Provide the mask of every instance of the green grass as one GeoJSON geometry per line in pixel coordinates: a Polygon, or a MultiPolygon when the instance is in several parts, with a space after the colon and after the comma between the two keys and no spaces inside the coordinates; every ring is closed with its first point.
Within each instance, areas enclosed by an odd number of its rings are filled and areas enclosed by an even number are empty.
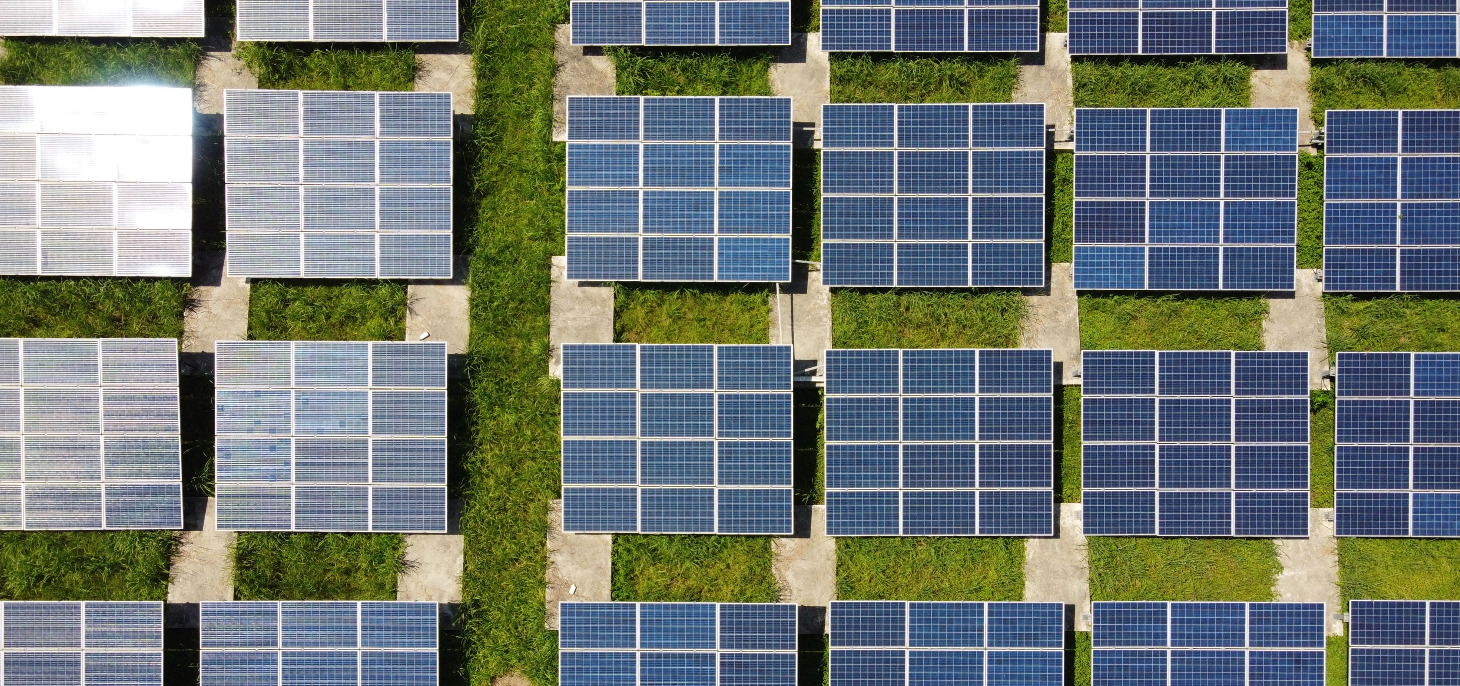
{"type": "Polygon", "coordinates": [[[396,600],[397,577],[404,568],[404,537],[398,534],[372,534],[240,532],[234,548],[234,575],[235,595],[237,600],[396,600]]]}
{"type": "Polygon", "coordinates": [[[1082,389],[1079,385],[1060,386],[1056,393],[1056,413],[1061,419],[1061,432],[1055,444],[1055,458],[1059,466],[1057,478],[1059,479],[1056,489],[1060,494],[1060,503],[1076,503],[1081,501],[1082,483],[1082,435],[1081,431],[1082,399],[1082,389]]]}
{"type": "Polygon", "coordinates": [[[1048,203],[1049,211],[1052,216],[1049,222],[1051,229],[1048,248],[1049,263],[1069,263],[1073,261],[1073,189],[1074,155],[1070,152],[1056,151],[1053,156],[1053,170],[1048,203]]]}
{"type": "Polygon", "coordinates": [[[1127,538],[1102,536],[1088,538],[1091,596],[1094,601],[1153,600],[1182,601],[1273,601],[1273,583],[1281,568],[1274,543],[1270,540],[1181,538],[1127,538]]]}
{"type": "Polygon", "coordinates": [[[1266,300],[1260,297],[1218,297],[1167,295],[1159,296],[1132,295],[1082,295],[1079,299],[1080,334],[1082,349],[1236,350],[1261,350],[1263,346],[1262,323],[1268,308],[1266,300]]]}
{"type": "Polygon", "coordinates": [[[367,281],[327,284],[260,280],[251,283],[248,332],[252,340],[339,340],[362,341],[377,340],[398,341],[404,339],[407,290],[405,285],[399,282],[367,281]]]}
{"type": "Polygon", "coordinates": [[[1067,682],[1081,686],[1092,683],[1092,636],[1090,632],[1075,632],[1073,649],[1074,655],[1073,681],[1067,682]]]}
{"type": "Polygon", "coordinates": [[[1201,58],[1181,59],[1157,58],[1112,60],[1101,58],[1074,59],[1072,66],[1073,94],[1075,107],[1245,107],[1249,105],[1251,66],[1242,60],[1201,58]]]}
{"type": "Polygon", "coordinates": [[[611,47],[604,51],[614,61],[616,72],[616,92],[620,95],[685,96],[716,96],[720,95],[763,96],[772,95],[769,82],[769,68],[776,51],[759,49],[704,50],[675,48],[633,48],[611,47]]]}
{"type": "Polygon", "coordinates": [[[867,537],[844,537],[836,539],[837,598],[841,600],[922,600],[1018,601],[1022,599],[1024,587],[1024,539],[1012,538],[916,537],[895,538],[867,537]]]}
{"type": "Polygon", "coordinates": [[[1325,111],[1332,109],[1402,109],[1453,108],[1460,107],[1460,67],[1452,61],[1393,60],[1319,60],[1312,63],[1310,89],[1313,102],[1313,118],[1318,126],[1324,126],[1325,111]]]}
{"type": "Polygon", "coordinates": [[[183,280],[90,278],[62,279],[0,278],[0,337],[140,337],[177,338],[181,336],[183,312],[190,286],[183,280]]]}
{"type": "Polygon", "coordinates": [[[1323,266],[1324,224],[1323,192],[1324,182],[1324,156],[1305,153],[1299,155],[1298,182],[1298,222],[1297,267],[1301,269],[1317,269],[1323,266]]]}
{"type": "Polygon", "coordinates": [[[612,599],[617,601],[662,602],[776,602],[779,598],[779,588],[772,572],[771,538],[765,537],[669,535],[615,535],[612,548],[612,599]]]}
{"type": "Polygon", "coordinates": [[[0,598],[15,600],[165,600],[167,595],[168,565],[177,544],[177,533],[165,531],[118,531],[24,532],[0,532],[0,598]]]}
{"type": "Polygon", "coordinates": [[[1347,636],[1327,636],[1326,641],[1326,686],[1348,686],[1348,667],[1349,649],[1347,636]]]}
{"type": "Polygon", "coordinates": [[[615,341],[631,343],[680,343],[763,344],[769,342],[769,295],[764,287],[661,287],[617,285],[615,289],[615,341]]]}
{"type": "Polygon", "coordinates": [[[1067,0],[1046,0],[1044,11],[1044,33],[1067,32],[1067,0]]]}
{"type": "Polygon", "coordinates": [[[1377,538],[1338,538],[1339,586],[1345,610],[1350,599],[1413,599],[1460,600],[1460,540],[1389,539],[1377,538]]]}
{"type": "Polygon", "coordinates": [[[237,56],[257,75],[260,88],[268,89],[413,91],[417,63],[413,50],[391,46],[369,47],[297,46],[247,41],[237,48],[237,56]]]}
{"type": "Polygon", "coordinates": [[[1313,508],[1333,508],[1334,472],[1334,433],[1334,391],[1319,390],[1311,392],[1310,446],[1310,501],[1313,508]]]}
{"type": "Polygon", "coordinates": [[[1305,41],[1312,37],[1312,0],[1289,0],[1289,41],[1305,41]]]}
{"type": "Polygon", "coordinates": [[[15,85],[159,85],[191,88],[194,84],[195,68],[203,49],[195,42],[183,40],[92,40],[73,38],[49,39],[6,38],[5,55],[0,61],[0,83],[15,85]]]}
{"type": "Polygon", "coordinates": [[[928,55],[880,55],[845,53],[833,53],[830,58],[831,102],[950,103],[980,102],[999,103],[1011,101],[1018,76],[1018,58],[1008,56],[928,55]]]}
{"type": "Polygon", "coordinates": [[[1439,352],[1460,350],[1460,300],[1449,297],[1432,297],[1401,294],[1375,297],[1370,296],[1336,295],[1324,296],[1328,348],[1331,356],[1342,351],[1384,352],[1397,351],[1439,352]]]}
{"type": "Polygon", "coordinates": [[[1026,309],[1025,299],[1018,291],[850,290],[834,290],[831,297],[832,343],[835,348],[1005,348],[1018,347],[1026,309]]]}

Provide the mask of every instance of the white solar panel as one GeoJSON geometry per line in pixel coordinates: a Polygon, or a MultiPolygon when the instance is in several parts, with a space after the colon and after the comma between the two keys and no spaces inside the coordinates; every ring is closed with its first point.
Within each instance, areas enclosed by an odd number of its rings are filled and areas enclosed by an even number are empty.
{"type": "Polygon", "coordinates": [[[217,341],[215,362],[216,490],[219,530],[445,532],[446,528],[446,347],[441,343],[217,341]]]}
{"type": "Polygon", "coordinates": [[[0,86],[0,275],[188,277],[191,273],[192,172],[192,92],[184,88],[136,87],[0,86]]]}
{"type": "Polygon", "coordinates": [[[163,604],[159,602],[11,602],[0,603],[0,659],[3,663],[3,683],[9,686],[161,686],[163,665],[163,604]]]}
{"type": "Polygon", "coordinates": [[[237,0],[237,39],[244,41],[339,41],[362,42],[402,41],[427,42],[440,41],[453,42],[458,39],[457,0],[237,0]]]}
{"type": "Polygon", "coordinates": [[[450,93],[229,90],[225,92],[225,156],[228,275],[255,278],[351,278],[448,279],[452,277],[452,114],[450,93]]]}
{"type": "Polygon", "coordinates": [[[204,0],[9,0],[0,3],[0,36],[161,37],[204,37],[204,0]]]}

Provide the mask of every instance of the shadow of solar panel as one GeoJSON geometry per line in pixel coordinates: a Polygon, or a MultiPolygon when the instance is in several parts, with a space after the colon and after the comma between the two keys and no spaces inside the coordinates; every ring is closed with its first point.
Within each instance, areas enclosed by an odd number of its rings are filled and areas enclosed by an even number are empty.
{"type": "Polygon", "coordinates": [[[237,40],[250,41],[453,42],[458,40],[458,9],[454,0],[281,0],[240,0],[237,4],[237,40]]]}
{"type": "Polygon", "coordinates": [[[1173,2],[1166,0],[1076,0],[1069,5],[1069,47],[1071,54],[1281,54],[1287,51],[1287,12],[1285,0],[1259,0],[1252,2],[1232,2],[1204,0],[1173,2]]]}
{"type": "Polygon", "coordinates": [[[829,51],[981,52],[1039,52],[1041,44],[1039,11],[1036,3],[1025,0],[1006,2],[983,2],[979,0],[927,3],[894,3],[890,0],[832,0],[821,7],[822,48],[829,51]]]}
{"type": "Polygon", "coordinates": [[[1348,667],[1352,683],[1370,685],[1395,683],[1436,684],[1454,677],[1457,663],[1456,637],[1457,619],[1460,615],[1460,603],[1441,601],[1382,601],[1357,599],[1350,602],[1350,647],[1348,667]]]}
{"type": "Polygon", "coordinates": [[[202,0],[133,0],[97,5],[61,0],[31,0],[27,2],[7,3],[0,7],[0,35],[9,36],[160,37],[202,37],[204,33],[204,8],[202,0]]]}
{"type": "Polygon", "coordinates": [[[0,620],[3,624],[4,644],[0,649],[6,683],[35,684],[122,684],[145,686],[162,684],[163,606],[161,602],[10,602],[0,603],[0,620]]]}
{"type": "Polygon", "coordinates": [[[788,45],[790,41],[790,3],[771,0],[696,0],[687,2],[596,0],[576,0],[571,3],[571,32],[573,45],[651,45],[674,46],[705,45],[788,45]]]}
{"type": "Polygon", "coordinates": [[[1135,680],[1151,684],[1187,683],[1193,680],[1214,680],[1231,684],[1254,684],[1275,681],[1316,686],[1323,683],[1325,672],[1325,612],[1323,603],[1095,602],[1092,614],[1092,682],[1099,685],[1135,680]]]}

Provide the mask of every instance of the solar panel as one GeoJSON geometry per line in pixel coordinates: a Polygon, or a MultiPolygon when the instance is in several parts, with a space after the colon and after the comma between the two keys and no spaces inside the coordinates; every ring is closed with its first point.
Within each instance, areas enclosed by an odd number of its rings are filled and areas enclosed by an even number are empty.
{"type": "Polygon", "coordinates": [[[225,155],[228,274],[253,278],[341,278],[446,279],[452,276],[452,116],[451,93],[229,90],[225,92],[225,155]]]}
{"type": "Polygon", "coordinates": [[[1423,0],[1416,2],[1373,0],[1317,0],[1313,5],[1312,56],[1317,58],[1362,57],[1418,58],[1431,57],[1457,58],[1456,22],[1457,12],[1454,0],[1423,0]]]}
{"type": "Polygon", "coordinates": [[[1092,618],[1092,686],[1115,686],[1119,684],[1142,684],[1148,686],[1174,686],[1193,684],[1323,686],[1325,682],[1325,607],[1323,603],[1213,602],[1094,602],[1092,618]]]}
{"type": "Polygon", "coordinates": [[[1288,9],[1285,0],[1098,0],[1071,0],[1068,13],[1069,53],[1090,55],[1113,54],[1183,55],[1198,54],[1284,54],[1287,50],[1288,9]]]}
{"type": "Polygon", "coordinates": [[[1401,684],[1420,686],[1436,686],[1453,683],[1460,678],[1460,601],[1395,601],[1351,600],[1349,606],[1349,683],[1353,686],[1397,686],[1401,684]]]}
{"type": "Polygon", "coordinates": [[[826,350],[825,424],[827,534],[834,536],[1053,536],[1053,366],[1051,350],[940,349],[936,350],[826,350]]]}
{"type": "Polygon", "coordinates": [[[192,169],[192,92],[185,88],[127,87],[0,86],[0,275],[185,277],[191,275],[192,169]]]}
{"type": "Polygon", "coordinates": [[[1044,286],[1045,125],[1043,104],[832,104],[823,106],[822,201],[822,280],[827,286],[1008,287],[1044,286]]]}
{"type": "Polygon", "coordinates": [[[571,5],[571,40],[573,45],[653,45],[676,46],[703,45],[788,45],[790,41],[790,2],[780,0],[654,1],[632,0],[575,0],[571,5]]]}
{"type": "Polygon", "coordinates": [[[562,454],[563,528],[567,532],[785,534],[793,532],[792,452],[792,358],[790,346],[748,345],[565,344],[562,348],[562,454]]]}
{"type": "Polygon", "coordinates": [[[606,281],[670,281],[786,282],[790,280],[791,188],[791,102],[789,98],[743,97],[574,97],[568,97],[566,243],[567,279],[606,281]]]}
{"type": "Polygon", "coordinates": [[[215,362],[216,490],[219,530],[446,532],[446,349],[444,343],[217,341],[215,362]]]}
{"type": "Polygon", "coordinates": [[[98,602],[0,601],[0,681],[9,686],[161,686],[163,682],[163,602],[98,602]]]}
{"type": "Polygon", "coordinates": [[[1083,353],[1082,435],[1084,532],[1088,535],[1306,537],[1308,533],[1309,492],[1309,402],[1306,352],[1183,351],[1087,351],[1083,353]]]}
{"type": "Polygon", "coordinates": [[[822,49],[830,51],[986,52],[1038,52],[1041,48],[1041,25],[1038,0],[940,0],[936,2],[923,2],[915,0],[825,0],[821,5],[822,49]]]}
{"type": "Polygon", "coordinates": [[[1062,603],[990,602],[832,601],[829,609],[830,686],[915,686],[927,684],[987,684],[991,686],[1061,686],[1064,682],[1065,607],[1062,603]]]}
{"type": "Polygon", "coordinates": [[[458,41],[457,4],[455,0],[237,0],[236,27],[237,39],[241,41],[336,41],[359,42],[405,41],[422,42],[458,41]]]}
{"type": "Polygon", "coordinates": [[[204,33],[204,0],[116,0],[100,3],[75,0],[17,0],[0,4],[0,36],[77,36],[100,37],[202,37],[204,33]]]}
{"type": "Polygon", "coordinates": [[[283,601],[201,602],[200,606],[200,686],[302,686],[309,685],[350,686],[435,686],[438,682],[438,606],[427,602],[283,601]]]}
{"type": "Polygon", "coordinates": [[[1293,291],[1296,253],[1297,109],[1080,109],[1076,110],[1074,230],[1074,284],[1077,289],[1116,290],[1182,290],[1293,291]]]}

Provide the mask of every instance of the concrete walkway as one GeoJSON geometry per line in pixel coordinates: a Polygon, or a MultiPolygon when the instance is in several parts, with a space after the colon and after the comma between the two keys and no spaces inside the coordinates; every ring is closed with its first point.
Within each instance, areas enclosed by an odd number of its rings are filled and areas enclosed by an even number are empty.
{"type": "Polygon", "coordinates": [[[476,82],[470,53],[425,53],[417,55],[417,71],[413,89],[418,92],[450,92],[452,96],[453,114],[472,114],[474,110],[476,82]]]}
{"type": "Polygon", "coordinates": [[[822,105],[830,102],[829,54],[821,50],[820,33],[798,34],[793,35],[791,44],[781,51],[769,68],[769,80],[772,92],[779,96],[792,98],[793,140],[798,147],[821,147],[822,105]]]}
{"type": "Polygon", "coordinates": [[[398,578],[397,600],[407,601],[434,602],[446,605],[452,605],[461,603],[461,580],[464,568],[464,539],[460,532],[460,519],[464,504],[460,501],[451,501],[448,506],[448,532],[443,534],[408,534],[404,536],[406,547],[404,558],[407,565],[398,578]]]}
{"type": "Polygon", "coordinates": [[[791,344],[793,348],[794,373],[797,378],[806,381],[823,378],[824,352],[831,346],[830,291],[821,283],[821,270],[810,270],[807,265],[793,264],[793,281],[787,285],[781,285],[779,295],[771,294],[769,317],[769,342],[773,344],[791,344]]]}
{"type": "Polygon", "coordinates": [[[1323,289],[1318,277],[1318,270],[1300,268],[1295,275],[1295,292],[1290,295],[1285,293],[1273,294],[1268,298],[1269,312],[1263,323],[1264,346],[1265,350],[1307,351],[1309,355],[1310,390],[1325,388],[1329,371],[1325,313],[1322,297],[1323,289]]]}
{"type": "Polygon", "coordinates": [[[1083,532],[1082,507],[1080,503],[1059,504],[1059,521],[1056,537],[1026,539],[1025,587],[1023,600],[1031,602],[1059,602],[1074,607],[1074,631],[1090,631],[1088,617],[1091,611],[1087,543],[1083,532]]]}
{"type": "Polygon", "coordinates": [[[469,341],[469,290],[467,283],[469,272],[469,258],[460,256],[454,259],[453,278],[448,281],[436,280],[411,282],[408,286],[405,341],[429,340],[446,344],[450,374],[460,376],[464,367],[464,357],[469,341]]]}
{"type": "Polygon", "coordinates": [[[172,558],[167,598],[168,609],[168,625],[183,628],[196,628],[197,610],[184,607],[207,601],[232,601],[234,592],[232,580],[233,566],[232,550],[238,535],[231,531],[218,531],[216,523],[216,504],[214,498],[187,498],[184,502],[184,529],[180,534],[178,547],[172,558]]]}
{"type": "Polygon", "coordinates": [[[549,375],[561,379],[562,358],[561,347],[563,343],[613,343],[614,290],[612,286],[566,280],[566,256],[554,256],[551,265],[550,348],[549,375]]]}
{"type": "Polygon", "coordinates": [[[224,51],[205,52],[198,62],[195,73],[195,109],[199,114],[212,115],[221,115],[223,111],[223,92],[227,89],[258,89],[258,78],[232,52],[224,51]]]}
{"type": "Polygon", "coordinates": [[[1047,288],[1025,294],[1028,310],[1027,318],[1023,325],[1021,348],[1049,348],[1053,350],[1053,359],[1060,368],[1060,384],[1080,384],[1081,345],[1079,333],[1078,298],[1073,285],[1072,263],[1051,264],[1047,288]]]}
{"type": "Polygon", "coordinates": [[[566,600],[592,602],[611,601],[611,552],[612,536],[608,534],[584,534],[566,533],[562,531],[562,500],[552,500],[549,511],[549,529],[547,541],[548,564],[546,572],[546,627],[556,631],[559,627],[559,602],[566,600]]]}
{"type": "Polygon", "coordinates": [[[1338,581],[1338,563],[1336,539],[1334,533],[1334,509],[1310,509],[1309,520],[1309,538],[1275,539],[1278,555],[1283,568],[1275,581],[1274,592],[1276,600],[1284,602],[1324,602],[1326,607],[1328,631],[1329,635],[1340,636],[1344,634],[1344,626],[1339,614],[1341,608],[1338,581]]]}
{"type": "Polygon", "coordinates": [[[1046,107],[1046,124],[1053,127],[1054,141],[1061,142],[1070,140],[1073,129],[1073,88],[1070,56],[1068,52],[1068,33],[1050,33],[1044,35],[1044,50],[1042,54],[1023,58],[1021,62],[1019,76],[1013,95],[1013,102],[1024,103],[1044,103],[1046,107]]]}
{"type": "Polygon", "coordinates": [[[1286,55],[1272,57],[1260,62],[1251,74],[1251,107],[1258,108],[1298,107],[1299,146],[1309,145],[1317,130],[1313,120],[1311,96],[1309,89],[1310,75],[1310,63],[1302,41],[1290,41],[1286,55]]]}
{"type": "Polygon", "coordinates": [[[836,547],[834,539],[826,535],[826,510],[824,505],[797,506],[795,514],[796,537],[777,538],[772,541],[773,571],[780,588],[780,602],[800,605],[799,632],[813,634],[826,633],[825,615],[830,602],[836,598],[836,547]]]}
{"type": "Polygon", "coordinates": [[[557,65],[553,93],[553,140],[566,141],[567,129],[567,95],[614,95],[616,91],[616,72],[612,61],[602,54],[602,49],[571,45],[571,28],[568,23],[556,26],[555,37],[555,57],[557,65]]]}
{"type": "Polygon", "coordinates": [[[249,284],[242,278],[224,276],[224,253],[197,253],[189,300],[184,312],[184,331],[180,346],[181,352],[213,352],[216,340],[246,340],[249,304],[249,284]]]}

